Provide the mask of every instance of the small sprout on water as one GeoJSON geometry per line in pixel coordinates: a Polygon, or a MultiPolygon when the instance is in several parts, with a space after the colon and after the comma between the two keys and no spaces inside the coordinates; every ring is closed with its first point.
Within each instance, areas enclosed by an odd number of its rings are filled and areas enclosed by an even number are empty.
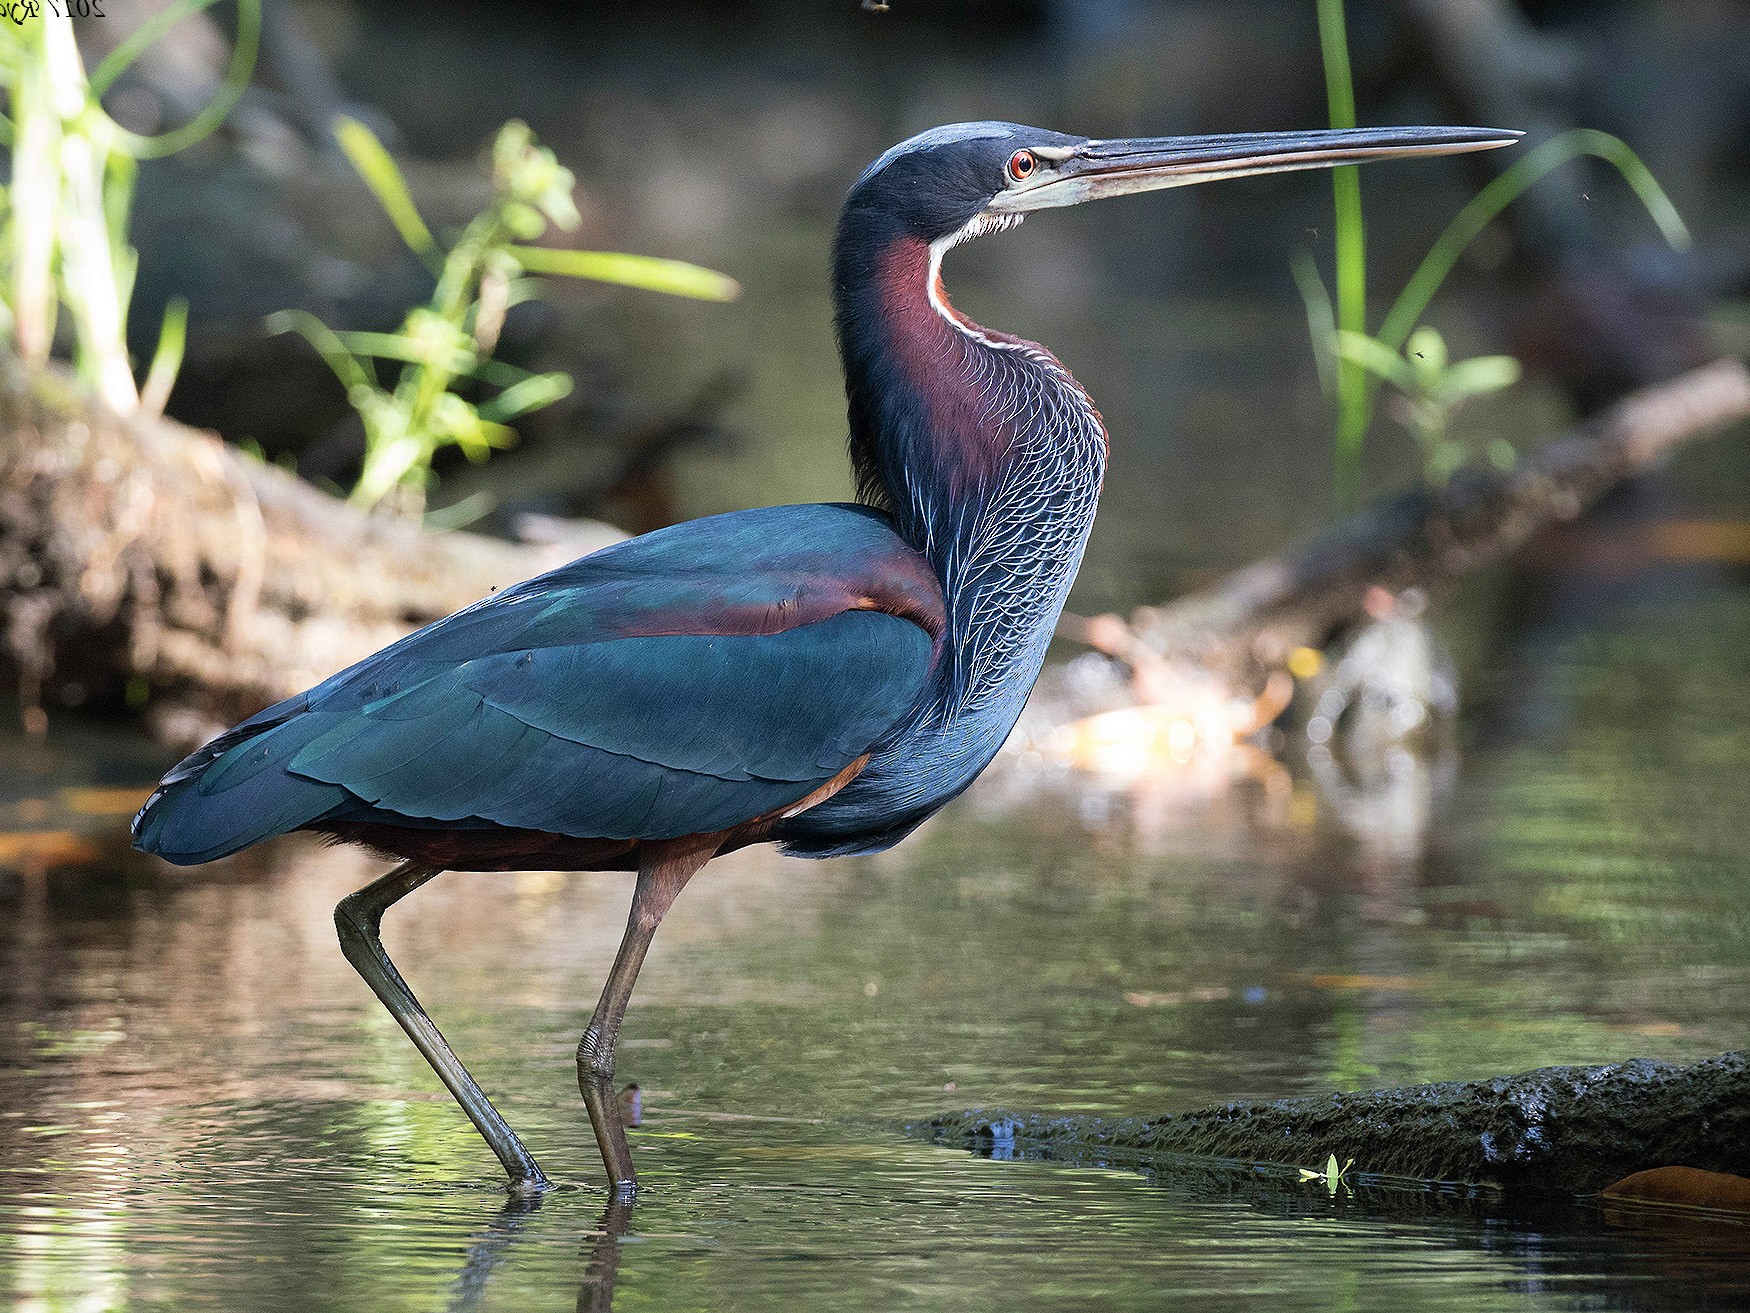
{"type": "Polygon", "coordinates": [[[1329,1156],[1323,1171],[1299,1168],[1299,1179],[1303,1182],[1316,1181],[1320,1180],[1324,1181],[1330,1194],[1335,1196],[1340,1188],[1348,1189],[1346,1175],[1353,1166],[1353,1159],[1347,1159],[1340,1167],[1334,1153],[1329,1156]]]}

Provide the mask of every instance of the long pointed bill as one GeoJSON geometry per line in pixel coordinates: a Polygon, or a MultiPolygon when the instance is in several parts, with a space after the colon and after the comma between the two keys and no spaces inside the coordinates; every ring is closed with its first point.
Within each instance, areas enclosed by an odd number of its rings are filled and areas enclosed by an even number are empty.
{"type": "Polygon", "coordinates": [[[989,211],[1013,213],[1071,205],[1090,200],[1223,179],[1361,163],[1402,157],[1446,155],[1499,148],[1517,142],[1523,134],[1508,130],[1455,127],[1402,127],[1087,141],[1079,146],[1035,149],[1038,165],[1035,175],[992,198],[989,211]]]}

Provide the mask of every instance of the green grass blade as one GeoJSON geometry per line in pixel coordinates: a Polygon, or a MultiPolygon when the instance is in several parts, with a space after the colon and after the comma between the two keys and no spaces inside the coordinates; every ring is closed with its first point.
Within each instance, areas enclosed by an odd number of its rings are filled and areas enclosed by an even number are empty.
{"type": "Polygon", "coordinates": [[[16,34],[25,47],[11,94],[19,134],[10,161],[8,247],[0,267],[4,272],[17,350],[26,363],[36,368],[47,361],[52,346],[60,304],[55,285],[55,268],[58,244],[56,217],[62,207],[62,129],[48,75],[44,46],[47,24],[39,23],[16,34]]]}
{"type": "Polygon", "coordinates": [[[741,293],[740,285],[727,275],[682,261],[619,253],[518,246],[505,248],[527,272],[587,279],[697,299],[723,302],[733,300],[741,293]]]}
{"type": "Polygon", "coordinates": [[[1542,143],[1493,180],[1466,205],[1440,235],[1388,313],[1379,333],[1380,339],[1396,349],[1402,346],[1469,243],[1513,201],[1563,163],[1584,156],[1599,158],[1614,166],[1632,187],[1669,244],[1680,251],[1690,245],[1689,231],[1669,198],[1631,148],[1615,136],[1591,129],[1576,129],[1542,143]]]}
{"type": "Polygon", "coordinates": [[[109,151],[104,164],[101,201],[114,278],[117,323],[125,325],[139,257],[128,241],[131,210],[138,169],[138,162],[124,151],[109,151]]]}
{"type": "Polygon", "coordinates": [[[524,414],[549,406],[569,395],[573,389],[573,381],[567,374],[559,372],[531,376],[506,389],[490,400],[479,405],[477,411],[482,419],[490,422],[503,423],[524,414]]]}
{"type": "Polygon", "coordinates": [[[1334,309],[1329,293],[1310,253],[1301,250],[1291,260],[1291,270],[1304,305],[1317,373],[1322,394],[1334,403],[1336,395],[1336,364],[1335,343],[1337,330],[1334,309]]]}
{"type": "Polygon", "coordinates": [[[507,363],[489,358],[484,358],[477,361],[472,369],[465,371],[469,376],[502,389],[508,389],[536,376],[533,372],[507,363]]]}
{"type": "Polygon", "coordinates": [[[178,23],[212,6],[219,0],[180,0],[176,3],[149,18],[114,49],[88,78],[91,95],[100,98],[126,70],[153,44],[178,23]]]}
{"type": "Polygon", "coordinates": [[[1351,64],[1348,50],[1345,13],[1343,0],[1317,0],[1317,16],[1330,122],[1332,128],[1353,128],[1357,123],[1351,64]]]}
{"type": "Polygon", "coordinates": [[[372,131],[357,119],[341,116],[335,121],[334,134],[340,147],[380,204],[405,243],[428,264],[440,256],[436,241],[419,212],[400,170],[387,150],[372,131]]]}
{"type": "Polygon", "coordinates": [[[349,390],[374,387],[374,381],[334,332],[316,316],[301,310],[285,310],[269,316],[265,324],[270,333],[296,332],[305,338],[320,354],[339,380],[349,390]]]}
{"type": "Polygon", "coordinates": [[[419,366],[440,368],[452,374],[473,374],[481,364],[478,357],[468,352],[458,352],[435,359],[430,348],[403,335],[360,331],[336,331],[333,335],[346,350],[356,356],[367,356],[419,366]]]}
{"type": "MultiPolygon", "coordinates": [[[[1336,326],[1340,331],[1366,335],[1366,242],[1359,173],[1354,165],[1333,170],[1336,326]]],[[[1340,500],[1351,501],[1358,490],[1360,457],[1371,416],[1371,396],[1365,371],[1355,362],[1340,355],[1336,363],[1337,414],[1333,471],[1340,500]]],[[[1357,121],[1343,0],[1318,0],[1317,13],[1331,127],[1353,128],[1357,121]]]]}
{"type": "Polygon", "coordinates": [[[262,0],[238,0],[237,34],[232,56],[224,81],[210,103],[188,123],[179,128],[157,136],[143,137],[115,128],[118,144],[139,159],[160,158],[176,153],[205,138],[220,126],[240,99],[253,74],[260,42],[262,0]]]}
{"type": "Polygon", "coordinates": [[[497,508],[498,499],[491,491],[479,490],[448,506],[426,511],[423,517],[423,527],[432,530],[452,530],[464,528],[476,522],[497,508]]]}
{"type": "Polygon", "coordinates": [[[186,298],[174,297],[167,304],[156,349],[140,394],[140,406],[146,413],[156,415],[163,414],[185,355],[189,306],[186,298]]]}

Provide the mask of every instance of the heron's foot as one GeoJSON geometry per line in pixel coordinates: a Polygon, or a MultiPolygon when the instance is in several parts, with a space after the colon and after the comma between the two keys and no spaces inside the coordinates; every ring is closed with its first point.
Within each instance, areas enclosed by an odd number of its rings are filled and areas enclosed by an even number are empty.
{"type": "Polygon", "coordinates": [[[538,1172],[531,1176],[512,1176],[507,1179],[506,1190],[513,1200],[522,1201],[538,1199],[557,1187],[542,1174],[538,1172]]]}

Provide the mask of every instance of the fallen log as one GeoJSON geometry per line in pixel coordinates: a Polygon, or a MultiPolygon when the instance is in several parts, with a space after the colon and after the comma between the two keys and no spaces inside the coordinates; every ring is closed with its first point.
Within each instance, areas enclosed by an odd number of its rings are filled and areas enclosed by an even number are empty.
{"type": "Polygon", "coordinates": [[[991,1155],[1151,1165],[1168,1173],[1185,1157],[1192,1172],[1253,1171],[1257,1164],[1273,1165],[1292,1178],[1300,1168],[1322,1169],[1331,1154],[1361,1175],[1496,1189],[1515,1193],[1581,1195],[1595,1193],[1635,1173],[1671,1165],[1750,1176],[1750,1055],[1734,1052],[1687,1065],[1641,1060],[1591,1067],[1551,1067],[1494,1079],[1267,1101],[1240,1102],[1151,1120],[1033,1115],[981,1110],[936,1115],[907,1128],[916,1135],[991,1155]]]}
{"type": "MultiPolygon", "coordinates": [[[[147,684],[157,731],[184,744],[303,688],[417,627],[561,561],[579,549],[575,534],[561,546],[526,546],[455,531],[431,531],[400,517],[367,514],[280,469],[244,454],[211,434],[145,415],[121,419],[85,401],[61,375],[32,375],[12,362],[0,367],[0,601],[6,654],[17,675],[27,726],[41,728],[45,696],[56,692],[70,702],[147,684]]],[[[596,547],[619,535],[600,525],[596,547]]]]}
{"type": "Polygon", "coordinates": [[[1509,472],[1463,471],[1442,489],[1418,488],[1375,504],[1278,556],[1243,568],[1211,587],[1163,606],[1140,608],[1126,623],[1104,616],[1097,623],[1072,620],[1066,633],[1136,668],[1167,663],[1212,673],[1238,694],[1254,694],[1297,648],[1323,649],[1344,628],[1367,619],[1369,597],[1417,589],[1436,598],[1476,569],[1503,559],[1543,529],[1574,519],[1617,483],[1649,469],[1682,444],[1750,418],[1750,372],[1737,360],[1722,360],[1626,398],[1601,415],[1530,455],[1509,472]]]}

